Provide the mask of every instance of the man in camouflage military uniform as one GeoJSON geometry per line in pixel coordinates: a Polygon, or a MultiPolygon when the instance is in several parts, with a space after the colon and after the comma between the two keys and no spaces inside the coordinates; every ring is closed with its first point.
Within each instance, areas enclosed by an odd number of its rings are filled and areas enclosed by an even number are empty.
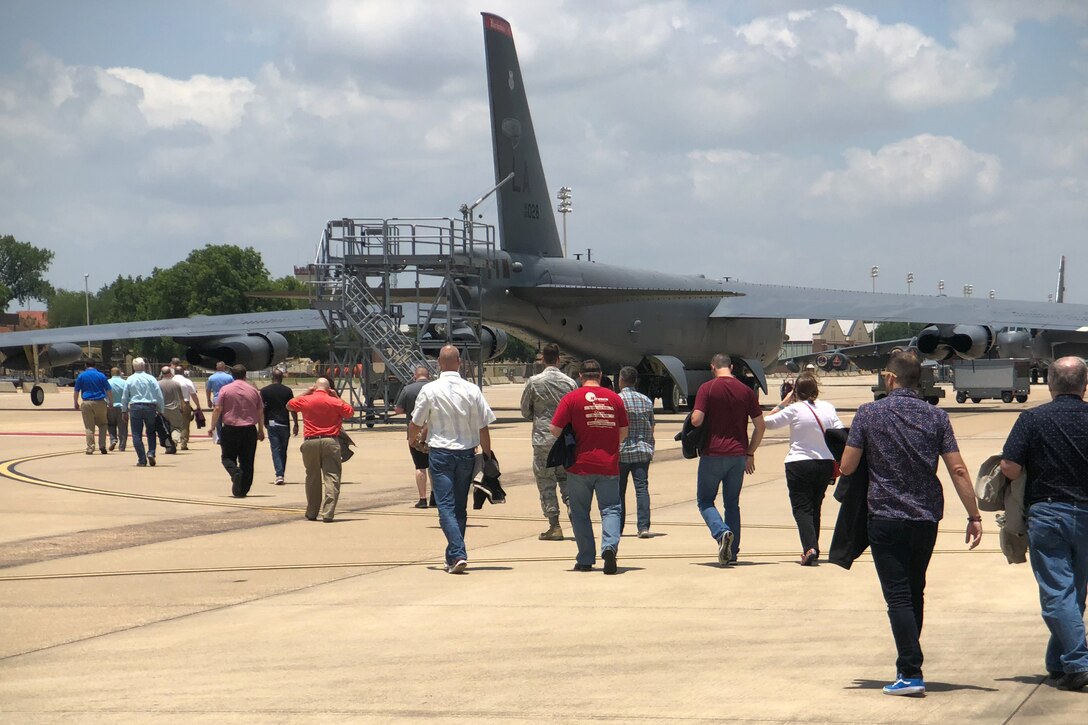
{"type": "Polygon", "coordinates": [[[549,528],[538,536],[540,540],[563,541],[563,534],[559,521],[559,503],[556,493],[557,485],[564,503],[567,503],[566,472],[562,467],[547,467],[548,454],[555,440],[550,431],[549,427],[559,402],[565,395],[578,387],[574,380],[558,370],[559,350],[557,345],[549,343],[542,348],[542,358],[546,369],[528,379],[521,398],[521,411],[524,418],[533,421],[532,443],[534,452],[533,467],[539,492],[542,511],[549,521],[549,528]]]}

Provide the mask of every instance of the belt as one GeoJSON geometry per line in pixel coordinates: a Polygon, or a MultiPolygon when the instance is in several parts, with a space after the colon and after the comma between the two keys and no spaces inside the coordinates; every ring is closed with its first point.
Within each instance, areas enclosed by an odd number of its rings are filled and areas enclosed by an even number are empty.
{"type": "Polygon", "coordinates": [[[304,440],[329,439],[334,439],[338,438],[338,435],[319,435],[317,436],[305,436],[304,440]]]}
{"type": "Polygon", "coordinates": [[[153,402],[131,402],[129,407],[136,406],[152,406],[157,407],[157,404],[153,402]]]}

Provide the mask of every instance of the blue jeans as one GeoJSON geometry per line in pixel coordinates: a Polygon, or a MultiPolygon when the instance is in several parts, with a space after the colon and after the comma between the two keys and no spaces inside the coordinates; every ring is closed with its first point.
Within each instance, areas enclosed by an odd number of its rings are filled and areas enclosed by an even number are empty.
{"type": "Polygon", "coordinates": [[[1088,507],[1078,504],[1045,501],[1032,504],[1028,511],[1028,533],[1030,561],[1039,586],[1042,616],[1051,633],[1045,657],[1046,668],[1053,672],[1079,672],[1088,670],[1088,649],[1084,619],[1088,573],[1088,507]]]}
{"type": "Polygon", "coordinates": [[[621,534],[625,527],[626,517],[626,495],[629,474],[633,479],[635,495],[637,531],[650,530],[650,504],[648,486],[648,469],[650,461],[626,463],[621,461],[619,465],[620,481],[620,500],[621,534]]]}
{"type": "Polygon", "coordinates": [[[130,405],[129,415],[133,445],[139,462],[145,463],[147,456],[155,457],[156,449],[156,435],[155,431],[157,414],[157,406],[153,403],[148,404],[134,403],[130,405]],[[146,454],[143,439],[146,429],[148,444],[146,454]]]}
{"type": "Polygon", "coordinates": [[[621,508],[618,476],[575,474],[567,471],[567,488],[570,510],[570,518],[577,546],[576,564],[593,566],[596,557],[594,532],[589,515],[594,492],[596,492],[598,508],[602,519],[602,551],[610,549],[614,551],[618,549],[621,527],[621,508]]]}
{"type": "Polygon", "coordinates": [[[464,537],[467,521],[467,502],[473,471],[475,454],[473,450],[458,450],[431,448],[429,455],[429,467],[432,483],[432,489],[439,511],[439,523],[448,543],[445,554],[445,560],[448,567],[460,559],[467,559],[464,537]]]}
{"type": "Polygon", "coordinates": [[[731,531],[734,536],[731,558],[735,559],[739,552],[741,518],[739,506],[739,498],[745,471],[746,456],[701,456],[699,460],[697,479],[697,504],[701,514],[715,540],[719,541],[726,531],[731,531]],[[717,511],[715,501],[720,484],[722,488],[724,503],[724,519],[717,511]]]}
{"type": "Polygon", "coordinates": [[[266,433],[271,453],[276,478],[285,476],[285,470],[290,432],[289,426],[272,425],[266,426],[266,433]]]}

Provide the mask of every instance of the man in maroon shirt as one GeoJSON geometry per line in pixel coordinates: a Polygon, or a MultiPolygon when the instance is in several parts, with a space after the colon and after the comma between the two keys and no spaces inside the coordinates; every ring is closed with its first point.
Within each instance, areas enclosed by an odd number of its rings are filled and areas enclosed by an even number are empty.
{"type": "Polygon", "coordinates": [[[307,500],[306,518],[312,521],[317,519],[319,507],[323,522],[332,522],[338,500],[342,467],[340,445],[338,440],[343,420],[351,417],[354,411],[351,405],[340,398],[326,378],[319,378],[306,394],[290,399],[287,404],[288,409],[302,414],[304,423],[304,440],[301,446],[301,453],[306,473],[305,487],[307,500]]]}
{"type": "Polygon", "coordinates": [[[589,513],[592,498],[595,491],[602,521],[602,557],[605,574],[615,574],[617,570],[616,557],[621,531],[619,484],[619,445],[627,435],[628,421],[625,405],[619,395],[601,386],[601,367],[596,360],[587,360],[582,363],[581,387],[568,393],[561,399],[549,428],[554,437],[560,437],[566,424],[571,424],[576,441],[576,463],[567,469],[570,518],[578,550],[575,571],[590,571],[595,563],[595,540],[589,513]]]}
{"type": "Polygon", "coordinates": [[[691,418],[694,427],[708,426],[706,443],[701,450],[697,478],[697,502],[700,512],[718,545],[719,563],[725,567],[735,562],[739,551],[740,525],[739,495],[745,473],[754,473],[754,454],[764,435],[765,427],[760,406],[755,391],[732,375],[730,356],[718,353],[710,362],[714,377],[699,388],[691,418]],[[715,502],[720,484],[724,493],[724,519],[717,511],[715,502]],[[748,436],[748,419],[753,421],[754,431],[750,442],[748,436]]]}
{"type": "Polygon", "coordinates": [[[263,401],[257,389],[246,381],[247,369],[242,365],[236,365],[229,368],[234,381],[222,387],[216,400],[209,428],[209,435],[214,437],[217,421],[222,421],[221,446],[221,461],[230,476],[232,484],[232,495],[237,498],[245,497],[251,488],[254,472],[254,460],[257,443],[264,440],[263,401]]]}

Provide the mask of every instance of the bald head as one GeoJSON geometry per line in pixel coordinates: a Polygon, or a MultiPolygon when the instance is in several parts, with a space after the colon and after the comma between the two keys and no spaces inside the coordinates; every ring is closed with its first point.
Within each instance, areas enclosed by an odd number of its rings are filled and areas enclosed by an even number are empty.
{"type": "Polygon", "coordinates": [[[438,357],[439,367],[443,372],[450,371],[458,371],[460,367],[460,352],[454,345],[445,345],[441,350],[438,357]]]}
{"type": "Polygon", "coordinates": [[[430,376],[430,368],[421,365],[416,367],[414,372],[414,376],[415,380],[427,380],[430,376]]]}
{"type": "Polygon", "coordinates": [[[272,371],[271,378],[275,383],[281,383],[284,377],[284,371],[277,368],[272,371]]]}
{"type": "Polygon", "coordinates": [[[222,361],[218,361],[216,364],[216,370],[225,372],[228,369],[226,363],[222,361]]]}
{"type": "Polygon", "coordinates": [[[132,364],[134,371],[141,372],[146,371],[146,362],[142,357],[138,357],[133,359],[132,364]]]}
{"type": "Polygon", "coordinates": [[[1088,366],[1082,358],[1069,356],[1054,361],[1049,367],[1047,380],[1052,397],[1056,397],[1060,395],[1074,395],[1083,399],[1088,382],[1088,366]]]}
{"type": "Polygon", "coordinates": [[[172,367],[168,366],[163,366],[161,369],[161,377],[166,378],[172,378],[174,374],[172,367]]]}
{"type": "Polygon", "coordinates": [[[315,380],[315,389],[319,390],[323,390],[327,391],[331,389],[331,384],[328,378],[320,377],[315,380]]]}

